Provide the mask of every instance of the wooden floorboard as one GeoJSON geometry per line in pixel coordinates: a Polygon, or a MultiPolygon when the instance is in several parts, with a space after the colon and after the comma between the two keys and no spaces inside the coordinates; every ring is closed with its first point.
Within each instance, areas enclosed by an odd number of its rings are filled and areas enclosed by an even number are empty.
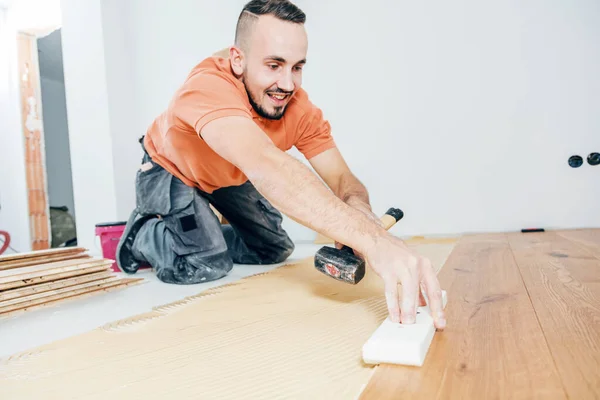
{"type": "Polygon", "coordinates": [[[579,230],[573,230],[557,231],[556,233],[561,236],[572,241],[587,250],[593,255],[600,260],[600,229],[581,229],[579,230]]]}
{"type": "Polygon", "coordinates": [[[581,234],[575,234],[580,240],[576,243],[557,233],[548,232],[531,234],[510,234],[509,240],[529,293],[538,318],[558,371],[569,398],[576,399],[600,399],[600,259],[595,257],[593,246],[588,249],[581,246],[581,234]]]}
{"type": "Polygon", "coordinates": [[[565,399],[566,395],[546,341],[505,234],[463,236],[438,275],[443,288],[449,293],[446,314],[448,325],[444,331],[436,333],[424,365],[419,367],[379,365],[361,395],[360,399],[478,399],[491,398],[532,399],[536,398],[565,399]]]}

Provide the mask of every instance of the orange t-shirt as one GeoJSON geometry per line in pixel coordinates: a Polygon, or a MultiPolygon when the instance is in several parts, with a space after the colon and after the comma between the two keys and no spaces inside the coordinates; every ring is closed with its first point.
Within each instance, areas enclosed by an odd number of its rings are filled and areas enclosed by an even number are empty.
{"type": "Polygon", "coordinates": [[[220,57],[209,57],[193,68],[183,85],[175,94],[168,107],[150,126],[144,140],[145,149],[153,160],[188,185],[197,187],[209,194],[219,188],[243,184],[248,179],[238,168],[220,156],[210,148],[198,134],[206,123],[221,117],[228,116],[240,116],[252,119],[270,138],[279,149],[285,152],[294,146],[308,159],[328,149],[335,147],[329,122],[324,120],[322,111],[311,103],[306,92],[302,89],[298,90],[288,104],[284,117],[279,120],[271,120],[260,117],[251,106],[244,85],[233,74],[228,60],[220,57]]]}

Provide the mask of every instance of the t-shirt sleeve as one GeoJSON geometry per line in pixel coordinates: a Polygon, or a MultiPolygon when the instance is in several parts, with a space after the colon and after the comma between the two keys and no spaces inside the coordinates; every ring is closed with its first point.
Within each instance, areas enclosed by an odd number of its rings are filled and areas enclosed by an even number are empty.
{"type": "Polygon", "coordinates": [[[173,113],[179,121],[191,127],[199,134],[206,124],[218,118],[230,116],[239,116],[252,118],[239,88],[226,76],[216,73],[202,73],[189,79],[176,96],[171,106],[173,113]]]}
{"type": "Polygon", "coordinates": [[[311,108],[301,120],[298,127],[298,135],[294,145],[305,157],[308,160],[317,155],[336,146],[335,142],[331,134],[331,127],[329,122],[324,119],[322,111],[317,107],[311,105],[311,108]]]}

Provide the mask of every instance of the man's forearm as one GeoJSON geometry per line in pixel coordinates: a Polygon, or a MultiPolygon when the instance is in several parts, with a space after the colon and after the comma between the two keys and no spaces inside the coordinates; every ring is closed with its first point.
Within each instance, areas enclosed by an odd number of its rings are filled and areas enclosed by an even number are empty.
{"type": "MultiPolygon", "coordinates": [[[[351,207],[335,195],[305,166],[297,160],[274,147],[270,147],[262,152],[260,163],[251,164],[245,168],[244,172],[257,189],[276,207],[291,218],[339,242],[344,243],[363,253],[367,251],[385,231],[374,223],[363,213],[351,207]]],[[[361,199],[365,199],[366,190],[361,189],[356,185],[349,185],[350,190],[344,191],[348,198],[355,196],[361,199]]]]}
{"type": "Polygon", "coordinates": [[[239,168],[253,184],[274,206],[294,220],[341,243],[345,244],[366,256],[382,238],[389,238],[387,232],[364,213],[345,203],[332,192],[309,168],[285,152],[277,148],[264,132],[247,117],[228,117],[216,119],[210,122],[201,130],[200,135],[213,150],[239,168]]]}

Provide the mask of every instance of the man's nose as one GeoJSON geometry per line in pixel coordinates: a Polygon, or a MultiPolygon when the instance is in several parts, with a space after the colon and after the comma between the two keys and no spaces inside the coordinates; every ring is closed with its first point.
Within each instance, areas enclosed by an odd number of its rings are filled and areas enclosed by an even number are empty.
{"type": "Polygon", "coordinates": [[[290,92],[294,90],[294,84],[292,75],[291,71],[285,71],[281,77],[278,82],[278,87],[283,90],[290,92]]]}

